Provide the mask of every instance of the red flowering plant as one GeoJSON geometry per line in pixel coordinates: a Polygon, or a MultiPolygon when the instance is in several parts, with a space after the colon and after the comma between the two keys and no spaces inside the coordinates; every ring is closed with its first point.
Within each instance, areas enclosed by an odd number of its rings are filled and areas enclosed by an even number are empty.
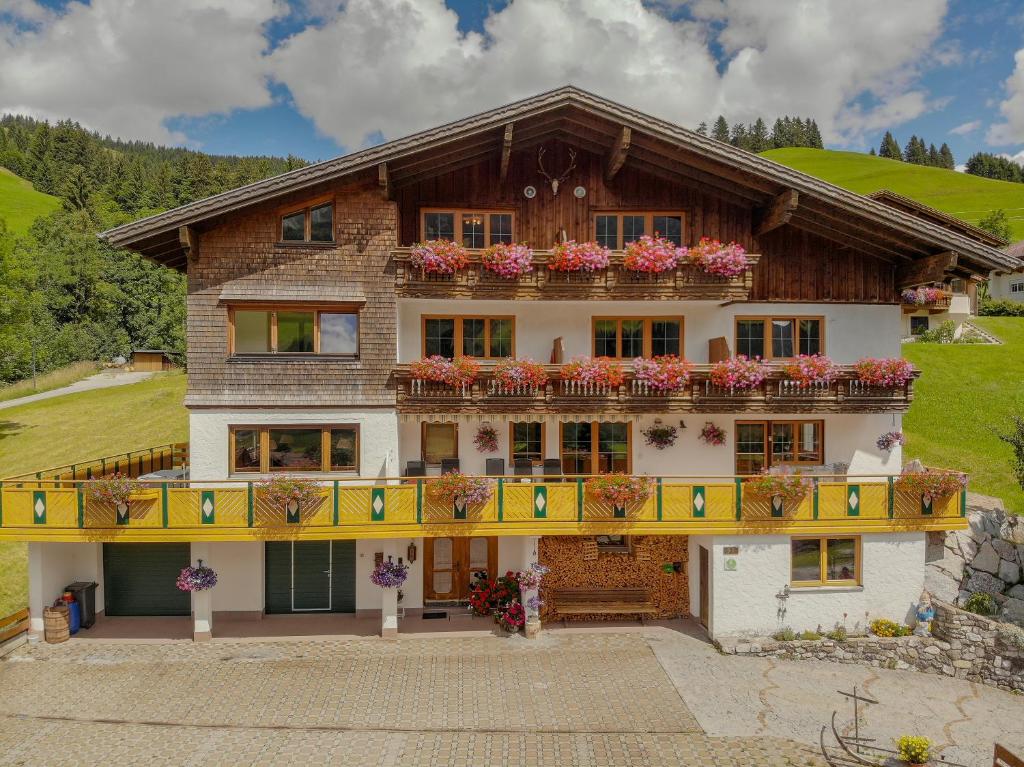
{"type": "Polygon", "coordinates": [[[734,241],[724,245],[716,239],[703,237],[696,246],[684,250],[681,255],[692,264],[707,273],[725,277],[737,277],[749,269],[745,249],[734,241]]]}
{"type": "Polygon", "coordinates": [[[665,355],[651,358],[634,358],[633,363],[634,379],[644,383],[652,389],[661,392],[670,392],[679,391],[685,388],[689,382],[692,363],[675,355],[665,355]]]}
{"type": "Polygon", "coordinates": [[[654,482],[648,477],[633,476],[618,472],[593,476],[585,481],[586,491],[600,500],[608,503],[618,508],[623,508],[630,504],[641,503],[650,497],[654,488],[654,482]]]}
{"type": "Polygon", "coordinates": [[[498,451],[498,435],[496,430],[491,424],[483,424],[478,428],[474,438],[474,444],[481,453],[492,453],[498,451]]]}
{"type": "Polygon", "coordinates": [[[726,440],[726,434],[724,430],[712,422],[706,422],[699,435],[699,439],[706,444],[714,446],[720,446],[725,444],[726,440]]]}
{"type": "Polygon", "coordinates": [[[497,387],[507,393],[519,391],[526,389],[537,389],[542,387],[548,382],[548,376],[544,366],[528,358],[521,359],[507,358],[498,362],[494,369],[493,376],[497,387]]]}
{"type": "Polygon", "coordinates": [[[807,496],[813,489],[813,479],[798,472],[793,472],[786,467],[781,470],[765,470],[759,475],[745,480],[744,486],[752,495],[763,498],[781,497],[785,504],[797,503],[807,496]]]}
{"type": "Polygon", "coordinates": [[[788,379],[795,382],[804,387],[816,384],[829,384],[838,376],[839,368],[829,357],[820,354],[812,355],[806,355],[800,354],[791,361],[783,365],[783,372],[788,379]]]}
{"type": "Polygon", "coordinates": [[[410,263],[428,273],[451,275],[466,267],[468,262],[466,250],[461,244],[448,240],[431,240],[415,244],[410,251],[410,263]]]}
{"type": "Polygon", "coordinates": [[[437,355],[413,362],[410,366],[410,374],[412,378],[435,382],[444,383],[454,387],[468,386],[477,378],[480,368],[479,364],[475,359],[464,357],[458,357],[450,359],[437,355]]]}
{"type": "Polygon", "coordinates": [[[482,503],[490,500],[493,490],[491,480],[481,477],[468,476],[457,471],[450,471],[435,479],[429,479],[429,490],[432,497],[448,503],[463,502],[468,505],[482,503]]]}
{"type": "Polygon", "coordinates": [[[907,471],[899,476],[894,483],[896,489],[912,493],[918,496],[929,496],[933,498],[941,498],[950,496],[959,492],[967,486],[967,476],[960,472],[935,469],[926,469],[922,471],[907,471]]]}
{"type": "Polygon", "coordinates": [[[895,388],[903,386],[914,378],[914,367],[909,361],[902,358],[862,358],[854,365],[859,381],[867,385],[888,388],[895,388]]]}
{"type": "Polygon", "coordinates": [[[742,354],[716,363],[712,367],[710,373],[710,380],[716,386],[729,389],[730,391],[755,389],[764,381],[768,373],[768,367],[758,359],[751,359],[742,354]]]}
{"type": "Polygon", "coordinates": [[[571,240],[566,242],[558,243],[552,246],[548,266],[549,270],[568,272],[591,272],[607,268],[610,262],[610,250],[594,242],[585,242],[581,243],[571,240]]]}
{"type": "Polygon", "coordinates": [[[519,600],[512,600],[506,607],[497,613],[497,620],[501,628],[511,633],[517,632],[525,625],[526,619],[525,609],[519,600]]]}
{"type": "Polygon", "coordinates": [[[489,579],[486,573],[481,571],[474,574],[474,581],[471,585],[469,598],[470,608],[474,614],[480,616],[495,615],[497,621],[499,612],[505,609],[513,601],[521,600],[521,592],[516,573],[509,571],[503,576],[493,579],[489,579]]]}
{"type": "Polygon", "coordinates": [[[923,287],[915,288],[911,288],[902,291],[901,298],[903,304],[914,305],[927,305],[937,303],[946,297],[945,291],[939,288],[923,287]]]}
{"type": "Polygon", "coordinates": [[[607,357],[576,357],[563,365],[560,371],[560,376],[564,380],[587,385],[600,385],[614,387],[621,385],[625,379],[625,374],[621,365],[607,357]]]}
{"type": "Polygon", "coordinates": [[[525,274],[533,271],[533,250],[524,244],[498,243],[485,249],[481,254],[481,261],[485,269],[508,279],[515,279],[525,274]]]}
{"type": "Polygon", "coordinates": [[[663,238],[645,235],[626,245],[623,266],[629,270],[646,273],[661,273],[675,268],[680,258],[680,251],[678,247],[669,241],[663,238]]]}

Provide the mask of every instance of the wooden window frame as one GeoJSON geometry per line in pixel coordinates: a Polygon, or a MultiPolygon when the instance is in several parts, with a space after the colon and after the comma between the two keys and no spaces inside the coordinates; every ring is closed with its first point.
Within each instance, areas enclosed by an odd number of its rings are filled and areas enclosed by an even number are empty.
{"type": "Polygon", "coordinates": [[[666,216],[679,217],[681,221],[681,247],[688,244],[687,229],[687,215],[685,210],[661,210],[641,209],[637,210],[619,209],[611,209],[609,210],[596,210],[592,212],[590,229],[593,241],[597,242],[597,227],[596,223],[598,217],[613,216],[617,217],[616,247],[612,250],[621,250],[625,249],[624,237],[623,216],[644,216],[644,234],[654,236],[653,218],[657,216],[666,216]]]}
{"type": "MultiPolygon", "coordinates": [[[[420,209],[419,222],[420,240],[426,240],[426,218],[428,214],[453,214],[454,241],[461,244],[463,240],[463,216],[484,216],[484,249],[491,244],[491,228],[490,215],[511,215],[511,232],[512,242],[516,243],[517,219],[515,208],[488,208],[484,209],[462,208],[429,207],[420,209]]],[[[472,247],[471,250],[478,250],[472,247]]]]}
{"type": "Polygon", "coordinates": [[[440,466],[440,462],[428,462],[426,454],[426,430],[428,425],[435,425],[450,426],[453,428],[455,437],[454,441],[455,451],[454,459],[459,459],[459,424],[455,422],[422,421],[420,432],[421,441],[420,450],[420,455],[425,464],[431,466],[440,466]]]}
{"type": "Polygon", "coordinates": [[[540,445],[541,456],[538,460],[532,461],[532,465],[537,466],[542,466],[545,458],[546,450],[546,439],[547,435],[546,428],[546,422],[542,420],[540,421],[509,421],[509,444],[508,449],[509,461],[509,465],[513,467],[515,460],[514,445],[515,441],[514,436],[514,428],[517,423],[539,423],[541,428],[540,445]]]}
{"type": "MultiPolygon", "coordinates": [[[[623,541],[621,544],[602,544],[597,540],[601,535],[595,535],[593,539],[599,553],[608,554],[617,554],[633,555],[633,537],[629,535],[622,535],[623,541]]],[[[622,534],[602,534],[605,535],[620,535],[622,534]]]]}
{"type": "MultiPolygon", "coordinates": [[[[467,356],[462,354],[464,338],[463,329],[463,320],[485,320],[485,332],[484,339],[485,351],[490,352],[491,320],[507,320],[511,322],[511,342],[510,357],[515,357],[516,341],[516,319],[514,315],[432,315],[421,315],[421,356],[426,358],[426,324],[428,320],[452,320],[454,324],[454,335],[453,344],[456,357],[467,356]]],[[[492,360],[503,359],[505,357],[494,357],[489,355],[481,357],[471,357],[475,359],[492,360]]]]}
{"type": "Polygon", "coordinates": [[[277,212],[278,220],[277,232],[279,245],[291,246],[300,245],[335,245],[337,240],[335,231],[336,217],[336,200],[334,195],[326,195],[308,200],[301,204],[279,208],[277,212]],[[311,240],[311,213],[313,209],[318,209],[331,204],[332,212],[331,226],[332,230],[332,240],[311,240]],[[304,240],[284,240],[284,219],[299,213],[303,213],[305,218],[304,240]]]}
{"type": "MultiPolygon", "coordinates": [[[[634,445],[633,438],[632,421],[587,421],[591,426],[590,470],[586,476],[599,474],[596,470],[599,460],[599,427],[601,423],[624,423],[627,427],[627,461],[626,474],[632,474],[632,453],[634,445]]],[[[559,440],[558,447],[560,464],[564,458],[564,428],[569,422],[559,421],[559,440]]],[[[581,423],[575,421],[571,423],[581,423]]]]}
{"type": "Polygon", "coordinates": [[[347,475],[359,473],[361,462],[361,438],[360,425],[351,423],[311,424],[289,424],[247,424],[229,425],[228,458],[229,474],[300,474],[307,473],[347,475]],[[306,430],[321,429],[321,466],[320,470],[308,469],[292,471],[285,469],[274,469],[270,467],[269,431],[280,429],[302,429],[306,430]],[[335,429],[352,429],[355,433],[355,468],[332,470],[330,463],[330,432],[335,429]],[[235,466],[236,431],[256,431],[259,436],[260,466],[257,470],[238,470],[235,466]]]}
{"type": "Polygon", "coordinates": [[[361,329],[361,304],[297,304],[235,303],[228,306],[228,356],[240,358],[275,356],[285,358],[318,356],[348,360],[356,360],[360,358],[362,336],[361,329]],[[235,353],[235,315],[236,311],[266,311],[271,313],[270,322],[270,350],[265,352],[255,352],[235,353]],[[313,352],[277,352],[278,331],[277,312],[312,312],[314,316],[313,341],[313,352]],[[320,314],[354,314],[357,319],[357,349],[355,353],[320,352],[320,314]]]}
{"type": "MultiPolygon", "coordinates": [[[[821,419],[746,419],[735,421],[734,426],[754,424],[761,424],[764,428],[763,444],[765,460],[765,468],[770,468],[774,466],[815,466],[824,464],[825,452],[825,421],[821,419]],[[800,434],[799,425],[808,423],[817,423],[819,428],[819,438],[818,461],[775,461],[771,447],[771,427],[775,424],[794,424],[794,454],[798,456],[800,452],[800,434]]],[[[738,460],[739,450],[739,444],[737,439],[734,445],[734,468],[738,460]]]]}
{"type": "Polygon", "coordinates": [[[734,318],[734,331],[733,338],[735,351],[739,354],[739,341],[738,326],[741,321],[764,321],[764,335],[763,339],[765,355],[761,359],[770,360],[776,359],[783,360],[789,360],[800,354],[801,343],[800,322],[806,320],[815,320],[819,322],[819,354],[823,355],[827,353],[826,348],[825,317],[818,315],[739,315],[734,318]],[[775,357],[772,352],[772,344],[771,323],[778,320],[793,321],[795,333],[794,338],[794,357],[775,357]]]}
{"type": "Polygon", "coordinates": [[[862,567],[863,563],[862,550],[862,536],[856,535],[831,534],[833,535],[818,535],[790,536],[790,583],[792,588],[809,588],[834,586],[843,587],[853,587],[862,585],[862,567]],[[851,540],[855,542],[855,577],[851,579],[828,580],[827,575],[828,566],[827,557],[827,544],[829,540],[851,540]],[[812,581],[798,581],[793,579],[792,542],[799,540],[819,540],[819,579],[812,581]]]}
{"type": "Polygon", "coordinates": [[[652,323],[660,321],[678,321],[680,325],[680,344],[679,358],[685,358],[685,317],[681,315],[651,316],[592,316],[591,327],[591,354],[596,356],[596,326],[599,321],[613,321],[617,322],[616,337],[616,353],[611,359],[631,359],[634,357],[622,357],[622,321],[644,321],[643,356],[648,358],[652,357],[652,348],[653,342],[652,323]]]}

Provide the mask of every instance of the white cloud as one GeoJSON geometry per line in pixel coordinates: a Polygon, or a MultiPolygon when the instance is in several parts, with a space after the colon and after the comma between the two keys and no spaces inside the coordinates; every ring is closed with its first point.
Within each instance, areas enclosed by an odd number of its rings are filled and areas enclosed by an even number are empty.
{"type": "Polygon", "coordinates": [[[966,135],[980,128],[982,124],[982,120],[975,120],[963,123],[949,130],[949,133],[955,135],[966,135]]]}
{"type": "Polygon", "coordinates": [[[1024,143],[1024,47],[1015,53],[1015,68],[1013,72],[1004,84],[1008,97],[1000,103],[999,110],[1005,121],[991,125],[985,138],[989,144],[999,146],[1024,143]]]}
{"type": "Polygon", "coordinates": [[[283,7],[275,0],[93,0],[89,5],[73,1],[58,15],[29,0],[0,0],[0,11],[13,20],[0,28],[0,111],[18,112],[51,119],[73,117],[91,128],[113,135],[164,142],[181,142],[185,137],[167,130],[163,121],[177,115],[194,116],[269,105],[263,24],[279,14],[283,7]]]}

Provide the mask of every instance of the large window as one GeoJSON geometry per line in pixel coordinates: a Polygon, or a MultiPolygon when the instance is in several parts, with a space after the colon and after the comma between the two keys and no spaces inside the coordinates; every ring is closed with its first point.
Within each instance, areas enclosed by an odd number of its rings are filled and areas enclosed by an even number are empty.
{"type": "Polygon", "coordinates": [[[614,472],[629,472],[631,467],[631,436],[629,424],[616,422],[567,422],[561,424],[561,438],[560,443],[562,467],[564,474],[594,474],[614,472]]]}
{"type": "Polygon", "coordinates": [[[497,243],[512,243],[514,219],[512,211],[487,211],[426,209],[422,211],[421,230],[422,240],[452,240],[461,242],[466,248],[484,248],[497,243]]]}
{"type": "Polygon", "coordinates": [[[423,356],[438,355],[449,358],[460,356],[494,359],[514,356],[514,317],[485,317],[469,316],[453,317],[423,316],[422,321],[423,356]]]}
{"type": "Polygon", "coordinates": [[[332,200],[318,202],[299,209],[289,210],[281,216],[280,239],[285,242],[334,243],[334,228],[333,223],[334,201],[332,200]]]}
{"type": "Polygon", "coordinates": [[[683,245],[683,213],[677,212],[627,211],[629,212],[602,212],[594,216],[594,236],[597,243],[614,250],[623,249],[625,245],[640,238],[646,234],[661,237],[679,246],[683,245]]]}
{"type": "Polygon", "coordinates": [[[819,317],[737,317],[736,322],[736,353],[752,358],[772,359],[777,358],[790,358],[799,354],[810,355],[824,354],[823,319],[819,317]]]}
{"type": "Polygon", "coordinates": [[[780,465],[821,465],[824,461],[824,425],[822,420],[807,421],[742,421],[736,423],[736,473],[746,475],[759,473],[767,468],[780,465]]]}
{"type": "Polygon", "coordinates": [[[529,460],[533,465],[539,465],[543,462],[545,431],[544,422],[512,422],[510,426],[510,457],[512,464],[521,459],[529,460]]]}
{"type": "Polygon", "coordinates": [[[861,546],[859,537],[842,537],[822,536],[820,537],[794,537],[791,541],[791,582],[794,587],[837,585],[857,585],[860,581],[861,546]]]}
{"type": "Polygon", "coordinates": [[[231,473],[284,472],[308,473],[315,472],[358,472],[359,458],[359,431],[356,425],[326,425],[274,426],[234,426],[230,428],[230,469],[231,473]]]}
{"type": "Polygon", "coordinates": [[[229,309],[229,353],[233,355],[278,354],[316,354],[355,357],[359,354],[359,311],[353,307],[312,308],[292,307],[234,306],[229,309]]]}
{"type": "Polygon", "coordinates": [[[458,457],[458,425],[454,423],[435,423],[423,422],[421,439],[423,460],[429,464],[440,464],[443,459],[453,459],[458,457]]]}
{"type": "Polygon", "coordinates": [[[649,357],[667,355],[683,356],[683,317],[636,317],[626,318],[594,317],[593,322],[593,356],[605,356],[615,358],[629,359],[640,356],[649,357]]]}

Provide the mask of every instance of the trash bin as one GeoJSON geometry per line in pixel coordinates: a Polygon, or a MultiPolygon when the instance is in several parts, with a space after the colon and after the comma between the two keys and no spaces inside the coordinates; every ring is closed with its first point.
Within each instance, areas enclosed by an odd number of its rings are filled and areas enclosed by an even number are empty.
{"type": "Polygon", "coordinates": [[[94,582],[75,582],[66,586],[65,591],[71,592],[79,606],[80,614],[81,628],[89,628],[93,626],[95,622],[96,611],[95,604],[95,594],[98,583],[94,582]]]}

